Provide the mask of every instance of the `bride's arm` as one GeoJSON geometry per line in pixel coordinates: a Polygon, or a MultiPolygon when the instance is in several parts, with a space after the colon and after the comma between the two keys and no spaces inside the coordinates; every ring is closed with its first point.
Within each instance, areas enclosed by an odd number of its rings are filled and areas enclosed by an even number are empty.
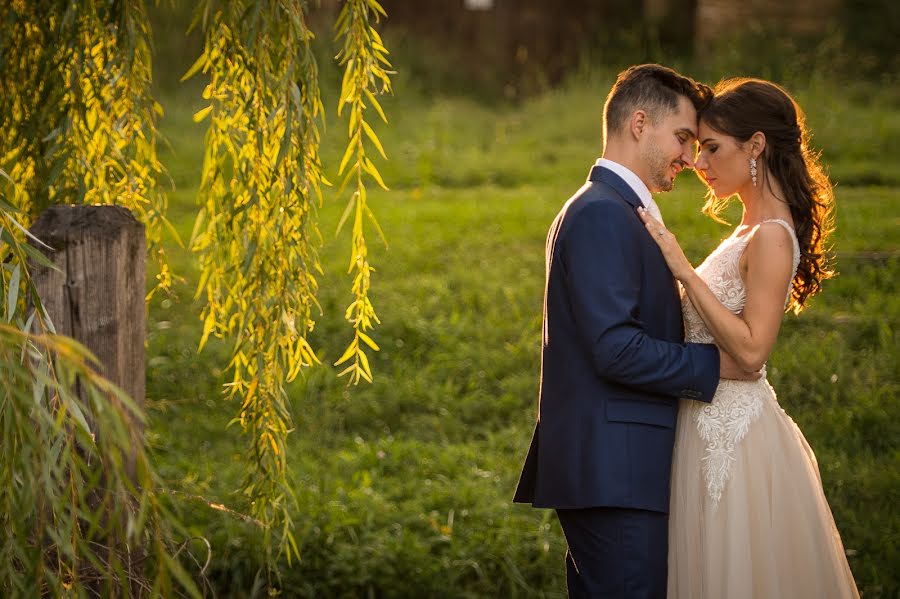
{"type": "Polygon", "coordinates": [[[740,367],[752,371],[762,368],[773,349],[784,313],[785,300],[792,276],[793,246],[788,232],[781,225],[773,224],[768,226],[763,225],[755,231],[745,250],[746,270],[743,274],[746,293],[746,302],[742,313],[739,317],[725,307],[692,268],[681,281],[690,300],[718,344],[727,352],[733,356],[740,367]]]}
{"type": "Polygon", "coordinates": [[[690,265],[673,235],[650,217],[642,215],[652,236],[657,242],[673,274],[682,284],[689,298],[718,345],[735,359],[739,366],[748,371],[759,370],[765,363],[774,346],[784,311],[785,300],[792,277],[793,247],[790,235],[782,226],[775,223],[762,225],[755,231],[744,252],[743,260],[747,266],[743,275],[746,292],[746,303],[741,316],[734,314],[722,304],[690,265]]]}

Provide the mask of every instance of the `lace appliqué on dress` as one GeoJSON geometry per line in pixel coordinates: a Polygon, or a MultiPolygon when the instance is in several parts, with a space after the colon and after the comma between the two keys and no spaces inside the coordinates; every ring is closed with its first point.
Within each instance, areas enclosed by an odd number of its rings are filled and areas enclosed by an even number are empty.
{"type": "Polygon", "coordinates": [[[758,386],[752,383],[722,380],[714,400],[696,410],[695,420],[699,434],[706,443],[706,451],[702,459],[704,476],[709,496],[716,508],[731,472],[734,461],[734,448],[747,434],[751,425],[761,416],[763,404],[763,394],[759,392],[758,386]]]}
{"type": "MultiPolygon", "coordinates": [[[[756,382],[721,380],[713,400],[708,404],[694,402],[692,412],[699,435],[706,443],[705,455],[702,459],[704,476],[708,494],[715,510],[729,479],[734,462],[734,449],[747,434],[751,426],[761,415],[768,384],[764,377],[756,382]]],[[[739,261],[751,235],[728,238],[697,268],[697,272],[719,300],[733,313],[741,314],[746,300],[746,292],[739,270],[739,261]]],[[[712,343],[713,338],[697,312],[685,294],[683,298],[683,309],[687,342],[712,343]]],[[[799,248],[792,229],[784,221],[775,221],[788,228],[794,240],[794,271],[799,261],[799,248]]]]}

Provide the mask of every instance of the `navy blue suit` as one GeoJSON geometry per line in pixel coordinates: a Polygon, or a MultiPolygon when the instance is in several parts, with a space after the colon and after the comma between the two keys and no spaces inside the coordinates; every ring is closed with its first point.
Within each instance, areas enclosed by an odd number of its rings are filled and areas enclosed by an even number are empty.
{"type": "MultiPolygon", "coordinates": [[[[547,238],[542,363],[538,420],[514,499],[537,507],[557,509],[572,553],[579,544],[572,536],[581,524],[587,537],[600,520],[615,528],[635,515],[655,518],[656,537],[668,511],[670,474],[678,398],[710,402],[719,381],[719,354],[714,345],[684,344],[681,307],[676,284],[658,248],[635,211],[641,201],[623,179],[605,167],[594,166],[585,185],[566,203],[552,224],[547,238]],[[567,521],[583,516],[579,526],[567,525],[567,521]],[[597,514],[597,508],[622,510],[617,512],[597,514]]],[[[570,594],[611,597],[665,596],[665,561],[662,565],[662,595],[658,594],[659,580],[648,593],[625,591],[603,594],[590,586],[582,594],[570,584],[570,594]]],[[[580,559],[576,553],[575,561],[594,578],[605,578],[604,568],[612,567],[607,556],[592,564],[590,554],[580,559]]],[[[610,534],[629,536],[619,529],[610,534]]]]}

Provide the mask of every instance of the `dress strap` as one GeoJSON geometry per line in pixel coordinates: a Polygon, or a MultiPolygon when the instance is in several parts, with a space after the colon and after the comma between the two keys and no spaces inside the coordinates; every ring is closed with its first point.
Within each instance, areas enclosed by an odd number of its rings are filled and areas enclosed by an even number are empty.
{"type": "Polygon", "coordinates": [[[789,223],[782,219],[767,219],[758,223],[757,227],[763,224],[771,222],[777,223],[783,226],[789,233],[793,242],[795,253],[795,260],[799,260],[800,253],[799,242],[795,230],[789,223]]]}
{"type": "MultiPolygon", "coordinates": [[[[794,276],[796,276],[797,269],[800,261],[801,251],[799,246],[799,242],[794,229],[790,224],[782,219],[768,219],[760,222],[757,226],[770,222],[774,222],[779,224],[786,228],[790,234],[793,244],[793,268],[794,276]]],[[[789,287],[787,296],[786,305],[789,303],[792,288],[789,287]]]]}
{"type": "Polygon", "coordinates": [[[770,222],[774,222],[778,223],[784,227],[790,232],[792,237],[796,240],[796,233],[793,227],[789,223],[782,219],[768,219],[760,222],[759,225],[770,222]]]}

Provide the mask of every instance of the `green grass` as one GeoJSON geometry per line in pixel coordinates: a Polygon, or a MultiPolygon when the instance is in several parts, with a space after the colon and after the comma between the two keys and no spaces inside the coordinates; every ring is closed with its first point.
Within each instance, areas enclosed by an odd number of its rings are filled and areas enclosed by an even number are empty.
{"type": "MultiPolygon", "coordinates": [[[[504,596],[564,596],[564,540],[551,512],[513,505],[510,501],[534,423],[538,383],[544,237],[555,212],[584,179],[600,148],[600,109],[612,77],[602,74],[580,77],[560,89],[516,107],[485,107],[465,98],[425,97],[400,81],[398,96],[385,102],[392,124],[379,129],[391,159],[380,168],[394,191],[370,195],[391,247],[374,247],[374,304],[383,323],[374,333],[382,349],[374,358],[375,383],[348,389],[329,365],[313,369],[289,387],[295,424],[289,455],[299,503],[295,517],[302,560],[282,569],[287,596],[483,597],[504,596]]],[[[784,409],[797,421],[817,454],[824,486],[864,597],[895,597],[900,590],[900,547],[897,380],[900,176],[890,162],[900,149],[900,103],[891,90],[843,88],[814,79],[794,88],[838,184],[837,278],[824,284],[824,292],[801,317],[786,317],[769,372],[784,409]]],[[[239,406],[221,399],[228,344],[213,341],[198,356],[199,306],[191,300],[198,276],[192,256],[172,243],[168,251],[184,281],[174,298],[158,297],[151,302],[148,324],[148,435],[161,475],[174,490],[243,512],[247,502],[235,493],[243,474],[245,446],[236,427],[226,428],[239,406]]],[[[260,532],[253,524],[187,497],[181,507],[187,526],[212,542],[211,582],[223,596],[248,594],[261,561],[260,532]]],[[[311,337],[325,365],[335,361],[351,337],[341,317],[350,297],[345,268],[350,239],[333,235],[345,199],[329,196],[320,213],[325,269],[320,300],[325,311],[311,337]]],[[[183,97],[168,101],[162,127],[174,150],[163,157],[178,190],[170,194],[171,219],[186,240],[193,224],[204,129],[189,120],[197,100],[183,97]]],[[[729,230],[699,215],[704,188],[686,173],[673,193],[659,197],[666,219],[696,264],[729,230]]],[[[331,120],[325,156],[333,176],[345,124],[331,120]]]]}

